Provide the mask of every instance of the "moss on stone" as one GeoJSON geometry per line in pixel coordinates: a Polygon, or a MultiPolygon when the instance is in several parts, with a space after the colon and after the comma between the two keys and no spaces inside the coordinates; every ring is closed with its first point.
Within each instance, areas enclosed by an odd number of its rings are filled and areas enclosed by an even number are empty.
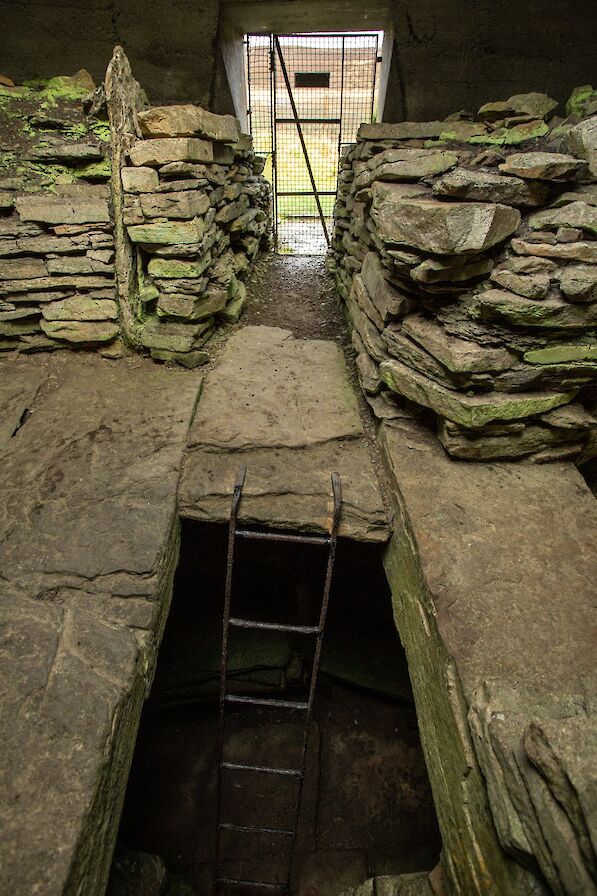
{"type": "Polygon", "coordinates": [[[566,104],[566,116],[575,116],[580,118],[588,114],[587,106],[592,106],[597,103],[597,91],[594,90],[592,85],[585,85],[577,87],[573,90],[566,104]]]}
{"type": "Polygon", "coordinates": [[[96,120],[92,120],[89,125],[89,130],[99,139],[104,142],[109,143],[111,142],[111,134],[109,120],[98,119],[96,120]]]}
{"type": "Polygon", "coordinates": [[[69,76],[58,76],[50,79],[38,79],[31,81],[27,81],[24,86],[31,89],[37,90],[39,96],[43,101],[45,108],[55,105],[59,101],[75,101],[84,99],[89,95],[90,91],[88,87],[78,83],[69,76]]]}
{"type": "Polygon", "coordinates": [[[499,128],[492,132],[485,135],[471,137],[468,142],[472,144],[507,145],[517,145],[527,141],[545,136],[549,133],[550,129],[546,123],[542,121],[518,125],[511,128],[499,128]]]}

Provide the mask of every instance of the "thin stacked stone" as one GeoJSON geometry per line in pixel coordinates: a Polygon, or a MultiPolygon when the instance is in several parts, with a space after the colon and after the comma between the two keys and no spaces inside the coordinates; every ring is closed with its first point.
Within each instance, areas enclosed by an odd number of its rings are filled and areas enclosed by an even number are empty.
{"type": "Polygon", "coordinates": [[[124,192],[124,220],[130,240],[138,247],[140,342],[157,360],[173,360],[191,367],[208,359],[203,347],[219,321],[237,322],[247,297],[244,281],[270,231],[270,187],[261,175],[264,161],[253,154],[251,138],[240,133],[239,122],[231,116],[219,116],[192,105],[151,108],[138,114],[139,125],[144,138],[134,143],[129,152],[129,165],[120,170],[124,192]]]}
{"type": "Polygon", "coordinates": [[[114,340],[119,332],[114,269],[114,243],[110,195],[109,124],[99,111],[88,115],[93,106],[94,83],[86,71],[70,77],[60,77],[18,86],[7,84],[0,85],[0,128],[3,140],[0,170],[0,351],[32,352],[69,346],[98,346],[114,340]]]}
{"type": "Polygon", "coordinates": [[[568,102],[566,119],[553,118],[557,103],[542,94],[520,95],[481,107],[475,121],[462,113],[444,122],[363,125],[341,163],[330,266],[350,317],[361,385],[377,417],[386,419],[412,413],[432,421],[446,450],[454,457],[472,460],[529,459],[539,462],[566,459],[584,462],[597,454],[597,114],[597,93],[589,86],[577,89],[568,102]]]}

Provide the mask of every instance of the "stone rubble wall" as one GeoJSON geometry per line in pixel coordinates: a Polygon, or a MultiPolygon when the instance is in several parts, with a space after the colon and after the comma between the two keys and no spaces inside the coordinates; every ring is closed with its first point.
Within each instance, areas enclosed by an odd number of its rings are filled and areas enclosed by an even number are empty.
{"type": "Polygon", "coordinates": [[[88,73],[20,86],[0,83],[0,129],[3,151],[0,161],[0,351],[30,352],[66,348],[100,349],[104,355],[117,356],[125,349],[142,351],[157,359],[194,367],[209,360],[204,346],[218,325],[238,321],[247,295],[244,282],[262,246],[267,245],[271,224],[270,186],[261,175],[264,162],[253,154],[251,138],[240,133],[239,122],[231,116],[218,116],[192,105],[148,108],[122,48],[116,48],[104,84],[97,91],[88,73]]]}
{"type": "Polygon", "coordinates": [[[99,345],[115,340],[119,331],[115,284],[113,228],[109,184],[111,174],[109,125],[105,117],[85,113],[94,85],[86,71],[76,75],[18,86],[0,84],[0,130],[3,148],[0,157],[0,351],[35,352],[68,346],[99,345]]]}
{"type": "Polygon", "coordinates": [[[377,418],[386,419],[412,413],[434,424],[445,450],[454,457],[469,460],[528,459],[538,462],[572,459],[581,464],[597,454],[597,92],[588,86],[576,89],[568,101],[565,119],[553,117],[557,104],[544,94],[527,94],[483,106],[475,117],[460,112],[445,121],[361,125],[357,140],[341,161],[330,267],[348,310],[361,385],[377,418]]]}
{"type": "Polygon", "coordinates": [[[139,342],[158,360],[174,360],[190,367],[209,359],[203,348],[218,322],[234,323],[239,319],[247,295],[244,281],[270,231],[270,187],[262,175],[264,160],[254,155],[251,138],[240,133],[238,121],[231,116],[218,116],[191,105],[155,108],[140,112],[137,119],[145,139],[134,142],[128,154],[128,165],[120,170],[124,192],[124,221],[130,241],[137,247],[139,342]]]}

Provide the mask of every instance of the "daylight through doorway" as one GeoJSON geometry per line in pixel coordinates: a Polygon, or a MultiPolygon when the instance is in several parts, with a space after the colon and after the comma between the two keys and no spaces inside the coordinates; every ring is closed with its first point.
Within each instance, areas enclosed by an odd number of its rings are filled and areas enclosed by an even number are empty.
{"type": "Polygon", "coordinates": [[[275,241],[278,252],[308,255],[324,254],[327,249],[336,194],[339,160],[343,147],[355,141],[359,124],[375,119],[382,32],[341,34],[246,35],[247,93],[248,119],[256,153],[267,157],[265,175],[271,180],[274,190],[274,221],[275,241]]]}

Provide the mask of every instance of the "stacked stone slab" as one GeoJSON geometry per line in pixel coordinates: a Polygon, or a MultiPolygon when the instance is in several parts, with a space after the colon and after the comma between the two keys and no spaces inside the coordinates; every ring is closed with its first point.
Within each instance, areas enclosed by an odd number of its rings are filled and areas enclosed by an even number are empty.
{"type": "Polygon", "coordinates": [[[364,125],[341,163],[330,266],[347,307],[362,387],[377,417],[390,418],[413,412],[434,422],[443,446],[452,456],[472,460],[517,459],[586,461],[596,454],[597,335],[597,92],[586,86],[575,91],[569,101],[565,120],[552,117],[557,104],[543,94],[522,95],[482,107],[474,120],[462,113],[443,122],[364,125]]]}
{"type": "Polygon", "coordinates": [[[28,352],[64,347],[99,346],[116,339],[119,331],[114,276],[114,245],[110,195],[109,125],[99,114],[87,114],[95,87],[88,73],[82,71],[71,77],[61,77],[20,86],[0,85],[0,131],[3,137],[0,169],[0,351],[14,350],[28,352]]]}
{"type": "Polygon", "coordinates": [[[151,108],[137,115],[143,138],[134,143],[129,152],[129,165],[121,170],[124,199],[124,220],[130,240],[138,247],[140,342],[158,360],[174,360],[191,367],[208,359],[202,348],[218,321],[236,322],[242,312],[246,291],[244,282],[269,231],[270,187],[261,175],[264,161],[253,154],[251,138],[240,133],[238,120],[230,116],[219,116],[192,105],[151,108]]]}

